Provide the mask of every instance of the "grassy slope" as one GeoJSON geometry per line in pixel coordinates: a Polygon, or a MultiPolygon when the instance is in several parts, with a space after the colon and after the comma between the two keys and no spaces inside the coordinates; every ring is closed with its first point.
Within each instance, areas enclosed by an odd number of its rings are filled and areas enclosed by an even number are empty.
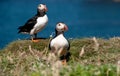
{"type": "Polygon", "coordinates": [[[21,40],[15,41],[11,43],[5,48],[1,50],[0,55],[0,70],[1,76],[37,76],[41,75],[45,76],[78,76],[102,76],[120,76],[120,75],[117,69],[120,69],[120,66],[117,66],[117,63],[120,59],[120,38],[112,38],[108,40],[102,39],[85,38],[83,39],[76,39],[70,40],[71,47],[70,51],[72,55],[70,59],[70,60],[66,66],[61,65],[60,61],[56,60],[53,56],[51,61],[48,49],[48,44],[50,40],[49,39],[43,40],[42,40],[38,43],[34,43],[28,40],[21,40]]]}

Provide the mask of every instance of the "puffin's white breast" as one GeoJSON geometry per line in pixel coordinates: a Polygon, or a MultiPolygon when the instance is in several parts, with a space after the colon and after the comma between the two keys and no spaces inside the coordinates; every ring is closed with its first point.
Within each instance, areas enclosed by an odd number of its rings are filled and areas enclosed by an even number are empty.
{"type": "Polygon", "coordinates": [[[46,25],[48,21],[48,19],[47,15],[42,16],[44,17],[38,17],[37,19],[37,23],[33,26],[35,27],[31,30],[30,34],[33,34],[38,32],[42,30],[46,25]]]}
{"type": "Polygon", "coordinates": [[[61,49],[59,48],[67,49],[69,47],[69,43],[68,42],[63,35],[60,35],[58,36],[51,41],[50,47],[52,47],[56,49],[57,50],[61,49]]]}

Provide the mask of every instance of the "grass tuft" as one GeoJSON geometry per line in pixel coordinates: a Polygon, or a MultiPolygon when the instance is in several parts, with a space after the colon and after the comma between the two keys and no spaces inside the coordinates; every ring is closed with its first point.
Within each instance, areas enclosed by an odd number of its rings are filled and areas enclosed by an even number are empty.
{"type": "Polygon", "coordinates": [[[120,63],[119,65],[120,59],[120,38],[118,37],[107,39],[102,39],[93,37],[93,38],[74,39],[68,41],[70,41],[71,49],[70,47],[71,56],[70,60],[67,64],[66,66],[62,65],[60,61],[53,56],[54,55],[49,54],[48,46],[50,39],[40,39],[42,40],[38,43],[31,42],[30,40],[19,40],[12,42],[4,48],[5,49],[0,50],[0,70],[1,76],[120,76],[120,63]]]}

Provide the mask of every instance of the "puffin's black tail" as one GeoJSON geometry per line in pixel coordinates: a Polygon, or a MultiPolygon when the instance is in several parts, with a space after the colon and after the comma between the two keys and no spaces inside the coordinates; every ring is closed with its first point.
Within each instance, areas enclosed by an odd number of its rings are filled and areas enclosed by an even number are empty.
{"type": "Polygon", "coordinates": [[[28,29],[27,30],[25,26],[20,26],[19,28],[18,26],[18,31],[19,29],[18,33],[27,32],[25,33],[29,32],[28,29]]]}
{"type": "Polygon", "coordinates": [[[18,31],[19,29],[18,33],[21,33],[22,31],[22,27],[24,26],[20,26],[19,28],[18,26],[18,31]]]}

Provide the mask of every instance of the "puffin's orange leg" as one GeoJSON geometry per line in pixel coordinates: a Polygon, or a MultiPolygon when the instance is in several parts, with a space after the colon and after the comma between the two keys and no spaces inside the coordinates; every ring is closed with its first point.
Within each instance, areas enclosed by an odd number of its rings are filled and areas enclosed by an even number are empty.
{"type": "Polygon", "coordinates": [[[40,42],[40,39],[36,39],[32,38],[32,42],[40,42]]]}
{"type": "Polygon", "coordinates": [[[62,64],[65,65],[67,65],[67,62],[65,58],[63,61],[62,59],[62,64]]]}

